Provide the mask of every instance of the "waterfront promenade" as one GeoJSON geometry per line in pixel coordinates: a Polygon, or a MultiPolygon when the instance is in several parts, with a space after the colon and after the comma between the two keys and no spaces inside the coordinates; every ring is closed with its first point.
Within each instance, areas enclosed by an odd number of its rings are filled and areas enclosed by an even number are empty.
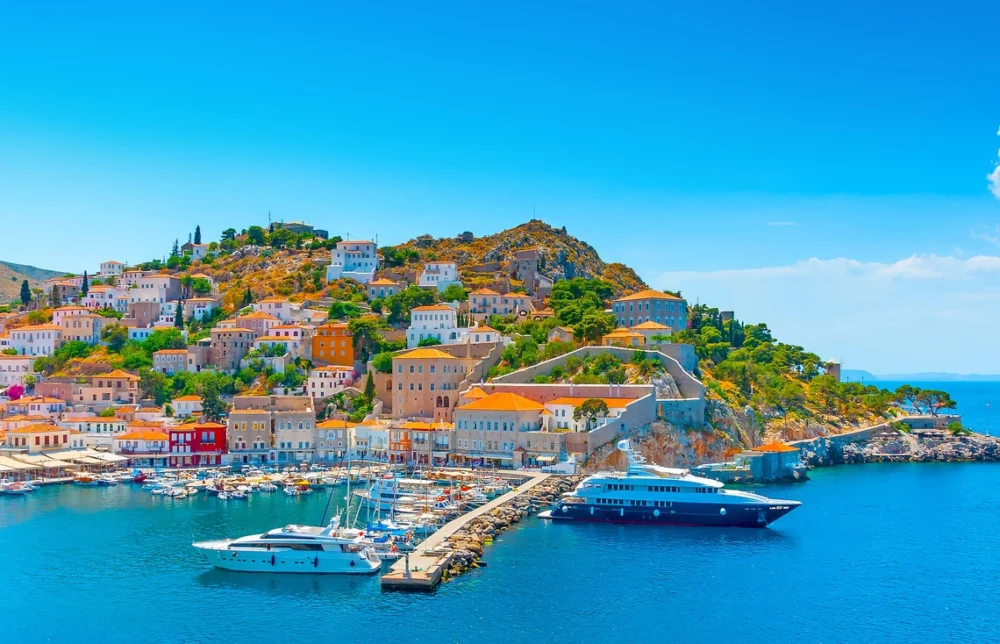
{"type": "Polygon", "coordinates": [[[431,591],[440,583],[443,572],[447,569],[453,553],[443,548],[446,541],[463,527],[476,518],[486,514],[527,492],[552,475],[542,473],[532,473],[515,489],[470,512],[447,523],[421,543],[410,556],[399,559],[381,579],[382,589],[415,590],[431,591]]]}

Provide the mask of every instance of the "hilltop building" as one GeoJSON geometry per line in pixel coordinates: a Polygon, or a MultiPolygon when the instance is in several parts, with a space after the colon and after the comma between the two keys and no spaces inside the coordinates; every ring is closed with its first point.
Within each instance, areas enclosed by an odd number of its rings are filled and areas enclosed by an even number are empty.
{"type": "Polygon", "coordinates": [[[374,242],[366,240],[357,240],[355,241],[340,241],[332,251],[331,263],[327,270],[327,280],[331,281],[343,278],[349,278],[364,284],[371,282],[379,265],[377,247],[374,242]]]}
{"type": "Polygon", "coordinates": [[[687,319],[686,301],[682,298],[651,289],[642,291],[613,300],[612,310],[620,326],[631,327],[650,321],[668,326],[674,331],[686,329],[687,319]]]}

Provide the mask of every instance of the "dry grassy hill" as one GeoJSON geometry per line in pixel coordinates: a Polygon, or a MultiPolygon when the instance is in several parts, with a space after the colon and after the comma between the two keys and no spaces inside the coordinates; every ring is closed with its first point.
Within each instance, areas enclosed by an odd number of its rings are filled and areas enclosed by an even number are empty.
{"type": "Polygon", "coordinates": [[[20,290],[22,282],[27,279],[31,288],[44,288],[44,281],[65,274],[64,272],[48,270],[26,265],[22,265],[4,261],[0,261],[0,304],[11,302],[20,298],[20,290]]]}
{"type": "Polygon", "coordinates": [[[503,265],[512,260],[517,250],[534,247],[539,249],[542,259],[540,270],[544,275],[554,279],[579,277],[604,279],[613,284],[619,293],[640,290],[647,287],[634,270],[624,264],[604,262],[593,247],[567,233],[566,228],[555,228],[539,220],[532,220],[513,228],[482,237],[468,239],[466,235],[449,238],[430,239],[423,237],[402,244],[394,248],[417,251],[422,261],[455,261],[461,269],[463,282],[468,286],[476,286],[489,279],[474,271],[474,267],[499,263],[503,265]]]}

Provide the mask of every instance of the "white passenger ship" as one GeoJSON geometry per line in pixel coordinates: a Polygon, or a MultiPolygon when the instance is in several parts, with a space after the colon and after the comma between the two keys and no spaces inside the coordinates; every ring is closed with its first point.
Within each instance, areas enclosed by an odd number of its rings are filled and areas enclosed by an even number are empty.
{"type": "Polygon", "coordinates": [[[253,572],[328,574],[369,574],[377,572],[381,565],[380,557],[363,541],[363,536],[356,530],[347,530],[340,527],[338,516],[327,527],[292,525],[272,530],[264,534],[246,536],[235,540],[218,540],[192,543],[192,546],[200,551],[213,566],[227,570],[253,572]]]}
{"type": "Polygon", "coordinates": [[[685,469],[676,469],[647,464],[641,455],[632,450],[628,440],[618,442],[618,447],[628,455],[628,468],[627,472],[611,472],[595,474],[582,481],[573,492],[567,493],[552,510],[541,513],[540,517],[553,520],[728,527],[766,527],[801,504],[796,501],[772,499],[748,492],[722,489],[724,484],[710,479],[693,476],[685,469]]]}

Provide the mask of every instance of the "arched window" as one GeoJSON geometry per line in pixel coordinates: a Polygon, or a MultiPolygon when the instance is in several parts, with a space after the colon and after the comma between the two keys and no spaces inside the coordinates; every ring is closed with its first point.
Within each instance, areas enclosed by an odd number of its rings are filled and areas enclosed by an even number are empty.
{"type": "Polygon", "coordinates": [[[444,398],[444,404],[443,406],[447,408],[450,407],[449,398],[450,397],[446,396],[444,398]]]}
{"type": "Polygon", "coordinates": [[[436,405],[437,407],[441,407],[442,405],[442,397],[440,396],[439,395],[436,399],[436,405]]]}

